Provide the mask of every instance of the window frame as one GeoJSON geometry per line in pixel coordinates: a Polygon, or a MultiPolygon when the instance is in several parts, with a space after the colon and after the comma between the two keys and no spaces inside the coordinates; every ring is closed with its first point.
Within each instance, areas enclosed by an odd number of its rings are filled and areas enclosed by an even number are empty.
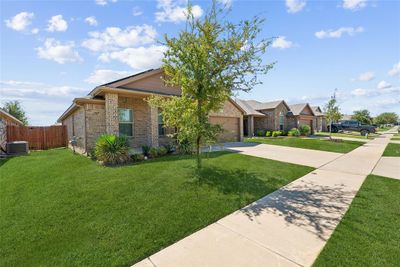
{"type": "Polygon", "coordinates": [[[159,136],[163,137],[166,136],[166,127],[165,129],[164,124],[165,126],[162,113],[159,109],[157,116],[158,133],[158,137],[159,136]],[[160,117],[161,119],[161,124],[160,121],[160,117]],[[161,131],[159,130],[161,129],[161,131]],[[161,128],[160,127],[161,125],[161,128]]]}
{"type": "Polygon", "coordinates": [[[134,135],[134,113],[133,109],[129,108],[118,108],[118,113],[119,131],[119,135],[123,135],[127,137],[133,137],[134,135]],[[121,121],[120,118],[120,111],[122,110],[126,110],[130,111],[131,117],[131,121],[121,121]],[[129,135],[121,134],[120,126],[121,124],[128,125],[130,124],[131,125],[131,129],[132,135],[129,135]]]}

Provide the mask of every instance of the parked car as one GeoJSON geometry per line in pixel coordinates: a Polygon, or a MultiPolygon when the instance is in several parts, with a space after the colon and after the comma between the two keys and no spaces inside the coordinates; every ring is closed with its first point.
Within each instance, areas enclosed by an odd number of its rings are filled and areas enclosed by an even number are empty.
{"type": "MultiPolygon", "coordinates": [[[[353,131],[360,132],[363,137],[367,134],[376,132],[376,127],[372,125],[363,124],[358,121],[354,120],[342,120],[337,123],[333,123],[332,126],[332,132],[335,133],[341,131],[353,131]]],[[[329,125],[328,128],[329,130],[329,125]]]]}

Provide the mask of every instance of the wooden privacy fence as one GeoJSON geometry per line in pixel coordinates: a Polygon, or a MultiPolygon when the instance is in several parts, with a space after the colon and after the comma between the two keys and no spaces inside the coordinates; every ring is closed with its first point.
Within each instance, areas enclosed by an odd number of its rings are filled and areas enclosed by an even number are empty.
{"type": "Polygon", "coordinates": [[[66,147],[68,142],[67,139],[67,130],[65,125],[40,127],[36,126],[21,126],[7,125],[7,142],[18,141],[27,141],[29,144],[29,149],[36,150],[43,150],[51,148],[66,147]]]}

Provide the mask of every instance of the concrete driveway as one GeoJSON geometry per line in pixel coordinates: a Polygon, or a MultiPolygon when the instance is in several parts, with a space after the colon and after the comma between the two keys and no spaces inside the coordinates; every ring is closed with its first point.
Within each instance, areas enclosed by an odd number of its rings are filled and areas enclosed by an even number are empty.
{"type": "Polygon", "coordinates": [[[344,154],[338,153],[315,150],[298,148],[281,146],[265,144],[247,143],[229,143],[224,145],[227,150],[238,152],[238,153],[242,154],[258,157],[280,161],[286,162],[318,168],[342,156],[344,154]]]}

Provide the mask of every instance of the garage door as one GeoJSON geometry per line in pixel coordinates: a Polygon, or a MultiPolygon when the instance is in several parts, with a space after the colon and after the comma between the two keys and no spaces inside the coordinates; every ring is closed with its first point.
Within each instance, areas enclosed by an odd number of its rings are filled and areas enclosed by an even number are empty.
{"type": "Polygon", "coordinates": [[[218,142],[240,141],[240,128],[239,126],[240,122],[240,118],[228,117],[219,117],[213,116],[211,117],[210,118],[210,123],[214,124],[218,124],[221,125],[224,130],[219,136],[218,138],[218,142]]]}

